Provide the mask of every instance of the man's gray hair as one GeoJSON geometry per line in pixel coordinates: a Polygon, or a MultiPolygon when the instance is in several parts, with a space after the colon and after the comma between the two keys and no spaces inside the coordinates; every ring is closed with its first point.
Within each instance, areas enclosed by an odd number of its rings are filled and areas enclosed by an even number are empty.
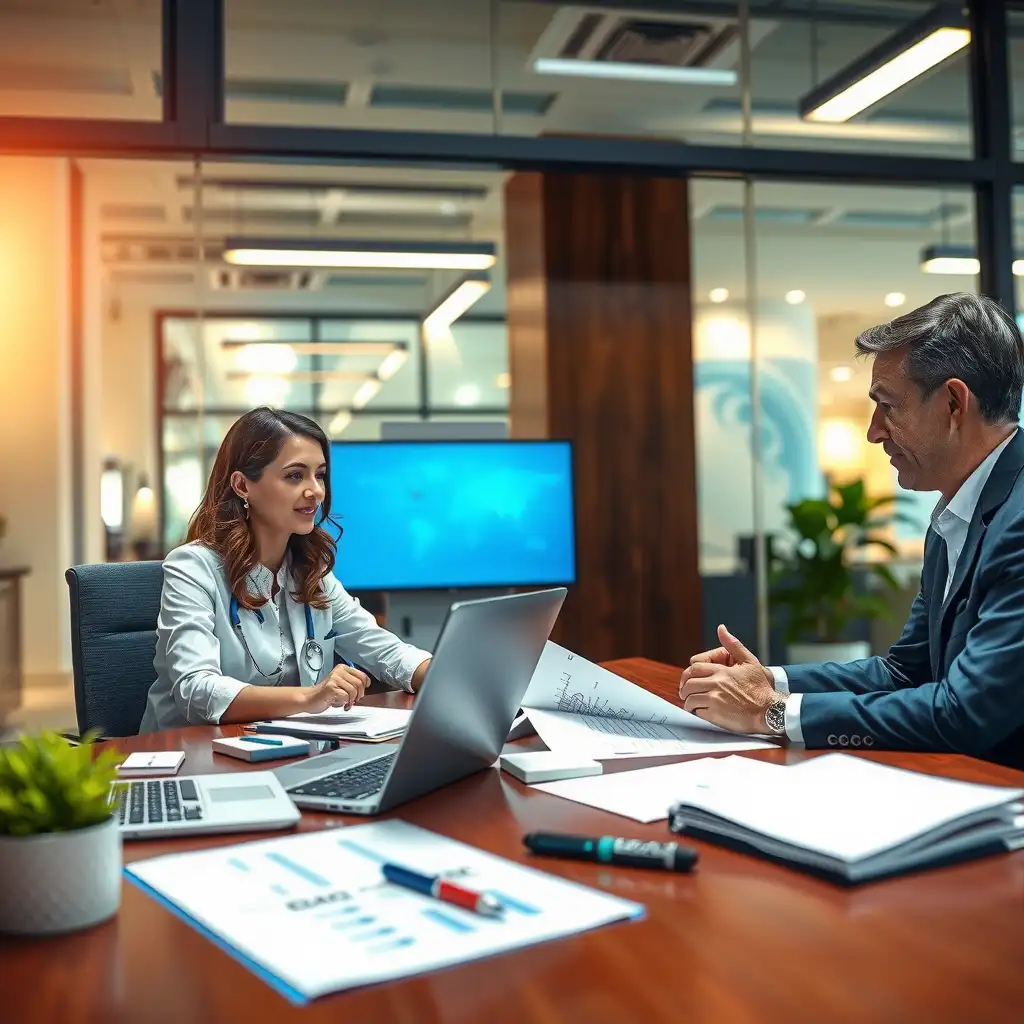
{"type": "Polygon", "coordinates": [[[952,378],[963,381],[976,398],[983,418],[990,423],[1017,423],[1024,385],[1024,340],[1014,319],[992,298],[965,293],[941,295],[925,305],[887,323],[870,328],[855,339],[858,353],[873,354],[904,351],[907,375],[927,398],[952,378]]]}

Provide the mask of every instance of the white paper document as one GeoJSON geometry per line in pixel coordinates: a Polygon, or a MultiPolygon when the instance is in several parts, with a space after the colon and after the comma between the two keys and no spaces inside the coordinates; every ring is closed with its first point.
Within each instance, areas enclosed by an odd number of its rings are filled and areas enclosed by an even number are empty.
{"type": "Polygon", "coordinates": [[[549,641],[546,645],[521,705],[537,732],[549,749],[599,759],[703,753],[767,748],[775,745],[765,740],[730,733],[706,722],[635,684],[549,641]]]}
{"type": "Polygon", "coordinates": [[[126,865],[127,876],[170,905],[296,1003],[328,993],[424,972],[641,916],[643,906],[534,870],[398,820],[165,856],[126,865]],[[388,861],[427,874],[439,874],[498,897],[507,907],[503,917],[491,919],[384,881],[381,868],[388,861]]]}
{"type": "Polygon", "coordinates": [[[677,802],[689,778],[704,778],[708,766],[719,759],[701,758],[667,765],[603,775],[535,784],[532,788],[582,804],[645,823],[666,819],[670,807],[677,802]]]}
{"type": "Polygon", "coordinates": [[[350,709],[334,708],[318,713],[297,713],[286,718],[270,720],[259,723],[296,735],[329,735],[342,739],[392,737],[404,731],[412,714],[410,710],[394,708],[358,705],[350,709]]]}

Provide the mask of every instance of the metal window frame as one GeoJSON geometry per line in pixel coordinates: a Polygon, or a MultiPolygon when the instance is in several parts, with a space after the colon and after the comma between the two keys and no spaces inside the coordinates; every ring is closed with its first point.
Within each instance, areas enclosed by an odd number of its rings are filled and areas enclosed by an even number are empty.
{"type": "MultiPolygon", "coordinates": [[[[156,122],[0,117],[0,152],[34,155],[229,159],[422,164],[559,171],[624,172],[664,176],[708,175],[744,179],[929,186],[961,184],[974,187],[981,291],[997,298],[1013,312],[1016,304],[1011,273],[1013,187],[1024,182],[1024,164],[1013,161],[1007,5],[1003,0],[969,0],[970,50],[974,156],[962,159],[744,147],[697,146],[663,140],[580,137],[537,137],[413,131],[353,130],[225,123],[224,118],[224,0],[163,0],[164,119],[156,122]]],[[[615,0],[614,6],[687,11],[723,9],[717,5],[667,0],[615,0]]],[[[759,14],[762,3],[750,3],[751,15],[759,14]]]]}

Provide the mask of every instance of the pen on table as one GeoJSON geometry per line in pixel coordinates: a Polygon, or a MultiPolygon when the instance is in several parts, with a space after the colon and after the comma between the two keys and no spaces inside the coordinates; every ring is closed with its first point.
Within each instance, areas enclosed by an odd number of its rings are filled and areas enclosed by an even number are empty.
{"type": "Polygon", "coordinates": [[[284,741],[279,739],[257,736],[247,732],[240,737],[245,741],[264,745],[277,746],[283,745],[284,741]]]}
{"type": "Polygon", "coordinates": [[[388,881],[485,916],[495,917],[504,914],[505,906],[490,893],[479,893],[446,880],[439,876],[425,875],[395,864],[386,863],[382,865],[382,873],[388,881]]]}
{"type": "Polygon", "coordinates": [[[524,835],[523,844],[534,854],[585,860],[614,865],[652,868],[682,872],[691,870],[699,859],[697,851],[674,842],[665,843],[609,836],[593,837],[537,832],[524,835]]]}

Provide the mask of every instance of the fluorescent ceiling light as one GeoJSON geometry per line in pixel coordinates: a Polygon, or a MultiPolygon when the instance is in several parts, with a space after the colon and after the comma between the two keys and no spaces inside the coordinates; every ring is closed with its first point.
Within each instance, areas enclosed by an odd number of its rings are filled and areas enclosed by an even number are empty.
{"type": "Polygon", "coordinates": [[[438,300],[431,312],[424,318],[422,326],[425,334],[428,338],[441,336],[450,329],[451,325],[488,291],[491,286],[489,274],[467,274],[438,300]]]}
{"type": "Polygon", "coordinates": [[[286,374],[294,370],[298,361],[298,355],[290,346],[273,343],[250,343],[235,347],[236,353],[236,363],[239,369],[251,375],[260,374],[286,374]]]}
{"type": "Polygon", "coordinates": [[[471,383],[466,383],[458,386],[455,390],[453,396],[455,406],[468,407],[474,406],[480,403],[481,392],[478,385],[471,383]]]}
{"type": "Polygon", "coordinates": [[[800,101],[800,115],[804,120],[833,123],[845,122],[956,54],[970,43],[971,34],[959,9],[939,6],[891,36],[809,93],[800,101]]]}
{"type": "Polygon", "coordinates": [[[923,249],[921,256],[921,269],[923,273],[947,275],[976,276],[980,270],[980,262],[970,247],[950,246],[933,246],[923,249]]]}
{"type": "Polygon", "coordinates": [[[789,291],[785,295],[785,301],[791,305],[798,305],[804,302],[806,298],[805,292],[799,289],[794,289],[789,291]]]}
{"type": "Polygon", "coordinates": [[[892,292],[886,294],[883,301],[886,306],[892,308],[898,308],[905,304],[906,300],[906,295],[901,292],[892,292]]]}
{"type": "Polygon", "coordinates": [[[285,346],[297,355],[324,356],[386,356],[397,351],[405,351],[407,345],[403,342],[373,341],[330,342],[326,341],[314,342],[272,341],[252,342],[239,339],[223,339],[221,345],[224,349],[242,348],[259,350],[265,346],[274,348],[285,346]]]}
{"type": "Polygon", "coordinates": [[[407,355],[405,349],[401,348],[393,351],[382,361],[377,371],[377,378],[383,382],[390,380],[406,361],[407,355]]]}
{"type": "Polygon", "coordinates": [[[356,392],[352,400],[352,407],[356,409],[360,409],[364,407],[376,396],[380,389],[380,381],[374,377],[365,381],[356,392]]]}
{"type": "Polygon", "coordinates": [[[727,69],[696,67],[683,67],[625,62],[554,58],[538,58],[533,65],[534,72],[540,74],[679,84],[733,86],[738,82],[737,71],[727,69]]]}
{"type": "Polygon", "coordinates": [[[832,368],[830,372],[830,376],[833,381],[838,383],[842,382],[846,382],[852,379],[853,373],[851,367],[844,365],[840,365],[832,368]]]}
{"type": "MultiPolygon", "coordinates": [[[[276,379],[293,383],[314,383],[345,380],[354,381],[365,381],[375,379],[375,375],[366,372],[333,370],[309,370],[303,371],[280,372],[274,375],[276,379]]],[[[255,372],[243,370],[227,371],[225,377],[229,380],[248,380],[254,378],[262,378],[268,375],[264,372],[255,372]]]]}
{"type": "Polygon", "coordinates": [[[335,436],[339,435],[345,431],[352,421],[352,415],[350,411],[346,410],[340,410],[332,419],[328,427],[328,432],[331,436],[335,436]]]}
{"type": "Polygon", "coordinates": [[[286,238],[227,238],[222,258],[229,264],[247,266],[395,269],[487,270],[496,262],[495,247],[489,243],[464,243],[378,242],[326,239],[312,241],[286,238]]]}
{"type": "Polygon", "coordinates": [[[723,287],[715,287],[709,293],[709,299],[712,303],[719,304],[728,300],[729,296],[729,292],[727,288],[723,287]]]}

